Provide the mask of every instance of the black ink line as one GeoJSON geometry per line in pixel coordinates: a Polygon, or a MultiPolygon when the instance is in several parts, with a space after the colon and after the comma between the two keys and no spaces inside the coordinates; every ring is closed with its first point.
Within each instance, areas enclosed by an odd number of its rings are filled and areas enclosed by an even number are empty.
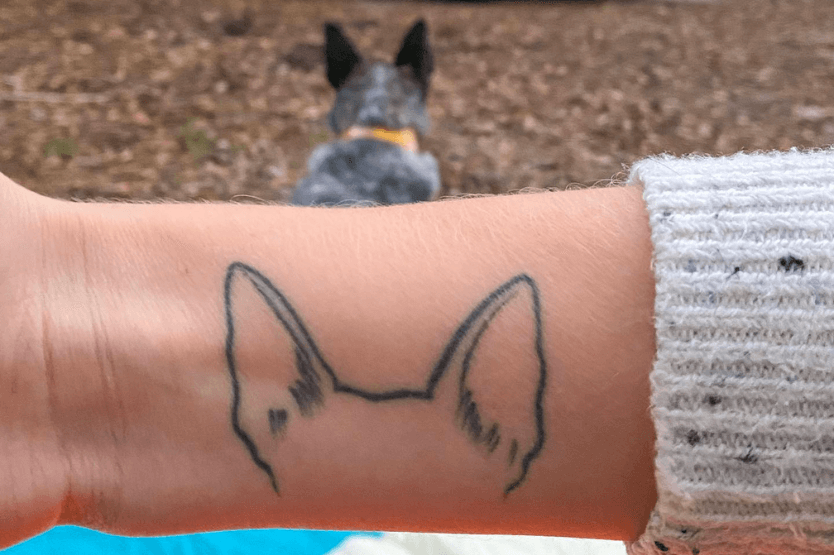
{"type": "Polygon", "coordinates": [[[484,333],[493,319],[505,305],[517,296],[517,292],[510,293],[488,313],[481,323],[471,343],[464,356],[459,381],[459,412],[462,412],[462,424],[464,429],[476,443],[486,443],[491,453],[497,448],[501,438],[495,423],[486,435],[482,435],[483,429],[482,419],[477,404],[472,398],[472,392],[466,386],[466,379],[469,373],[474,353],[484,333]]]}
{"type": "MultiPolygon", "coordinates": [[[[501,438],[495,423],[484,436],[480,415],[469,390],[465,386],[465,378],[474,352],[482,335],[492,320],[508,302],[519,293],[514,289],[522,284],[529,287],[532,299],[535,325],[535,347],[539,366],[538,381],[534,403],[536,438],[534,445],[523,457],[519,474],[504,490],[505,497],[522,484],[533,461],[539,456],[544,444],[543,396],[546,383],[546,365],[544,357],[541,311],[538,287],[532,278],[524,273],[515,276],[494,290],[476,306],[454,333],[428,378],[425,389],[400,389],[389,391],[367,391],[346,384],[340,381],[330,365],[326,362],[298,314],[283,294],[259,271],[242,262],[233,262],[227,269],[224,286],[224,301],[227,324],[226,355],[232,382],[233,395],[231,417],[233,429],[246,447],[256,465],[267,474],[274,490],[279,493],[277,481],[270,464],[263,459],[255,442],[240,425],[240,385],[234,358],[235,333],[231,297],[232,282],[238,274],[246,278],[255,288],[289,335],[295,347],[297,368],[301,377],[290,390],[302,414],[309,416],[315,407],[322,404],[321,379],[315,368],[320,367],[330,380],[335,393],[345,393],[373,402],[391,401],[401,399],[416,399],[430,401],[434,398],[436,388],[442,377],[453,363],[458,350],[468,340],[472,341],[464,353],[459,390],[459,413],[463,413],[462,422],[464,430],[475,440],[486,445],[491,453],[496,448],[501,438]],[[471,330],[476,326],[474,336],[470,338],[471,330]]],[[[509,464],[515,460],[518,443],[514,438],[509,464]]]]}
{"type": "Polygon", "coordinates": [[[289,415],[286,409],[268,409],[268,417],[270,426],[270,430],[273,435],[279,432],[282,432],[287,423],[289,415]]]}
{"type": "Polygon", "coordinates": [[[254,463],[268,475],[271,485],[275,492],[279,493],[277,481],[271,466],[261,458],[256,445],[249,435],[241,428],[239,420],[240,396],[240,385],[237,375],[233,351],[235,335],[234,324],[231,312],[232,307],[231,300],[231,287],[234,274],[230,265],[224,284],[224,298],[227,328],[225,351],[228,366],[231,377],[233,395],[231,417],[233,429],[247,448],[254,463]]]}
{"type": "Polygon", "coordinates": [[[536,353],[541,366],[540,377],[535,402],[535,410],[537,430],[537,440],[533,448],[526,453],[522,461],[522,468],[519,477],[504,490],[505,497],[521,485],[534,459],[539,456],[544,444],[544,420],[543,399],[546,382],[546,369],[544,355],[540,300],[538,290],[532,279],[525,275],[532,289],[533,311],[535,319],[536,339],[536,353]]]}
{"type": "Polygon", "coordinates": [[[516,458],[518,450],[518,441],[514,438],[511,443],[509,454],[509,464],[512,465],[516,458]]]}
{"type": "Polygon", "coordinates": [[[320,378],[316,372],[308,355],[297,347],[295,348],[296,360],[296,366],[301,376],[289,390],[303,416],[311,416],[315,407],[322,405],[324,396],[320,386],[320,378]]]}

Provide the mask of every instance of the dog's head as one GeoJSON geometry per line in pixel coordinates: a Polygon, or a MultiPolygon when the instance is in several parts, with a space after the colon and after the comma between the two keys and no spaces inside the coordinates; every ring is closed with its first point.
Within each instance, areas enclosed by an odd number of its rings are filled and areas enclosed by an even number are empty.
{"type": "Polygon", "coordinates": [[[382,128],[390,130],[414,129],[423,135],[428,131],[429,121],[426,105],[430,76],[433,70],[433,57],[429,46],[427,26],[424,20],[418,20],[404,38],[400,50],[392,63],[365,61],[338,25],[330,23],[325,25],[325,43],[327,79],[337,92],[337,97],[329,118],[330,127],[336,134],[341,134],[354,127],[371,128],[382,128]]]}

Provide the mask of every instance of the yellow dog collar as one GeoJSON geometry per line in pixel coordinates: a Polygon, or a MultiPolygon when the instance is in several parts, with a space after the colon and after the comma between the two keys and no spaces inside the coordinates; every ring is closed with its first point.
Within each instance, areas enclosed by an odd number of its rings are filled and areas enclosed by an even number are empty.
{"type": "Polygon", "coordinates": [[[372,138],[393,143],[398,145],[404,149],[414,152],[418,151],[417,137],[414,131],[410,129],[393,130],[382,128],[351,127],[343,133],[342,139],[372,138]]]}

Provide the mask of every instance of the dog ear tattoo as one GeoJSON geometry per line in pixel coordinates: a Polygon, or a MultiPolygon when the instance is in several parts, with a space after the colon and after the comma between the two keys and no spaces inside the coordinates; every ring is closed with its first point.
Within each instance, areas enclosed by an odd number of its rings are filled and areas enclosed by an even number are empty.
{"type": "MultiPolygon", "coordinates": [[[[545,443],[543,400],[546,377],[539,292],[535,281],[527,274],[520,274],[499,285],[478,303],[456,328],[431,369],[427,368],[425,382],[418,388],[369,389],[357,387],[339,378],[337,372],[325,359],[299,314],[286,297],[266,276],[247,264],[235,261],[227,268],[224,284],[224,301],[226,324],[225,354],[232,385],[231,425],[256,466],[265,474],[276,493],[280,491],[274,464],[282,437],[298,418],[312,419],[325,410],[330,396],[349,396],[357,402],[393,405],[411,403],[434,404],[438,411],[446,412],[450,422],[460,429],[461,437],[486,457],[498,461],[505,470],[500,489],[505,496],[522,486],[545,443]],[[486,377],[478,375],[477,353],[496,336],[486,332],[511,306],[513,314],[529,314],[529,334],[522,333],[512,339],[524,353],[524,361],[513,365],[513,382],[519,384],[512,403],[488,403],[479,392],[486,377]],[[268,380],[280,383],[281,399],[270,397],[256,386],[257,379],[247,379],[247,360],[240,347],[250,334],[263,341],[262,331],[271,334],[287,345],[294,360],[294,368],[279,376],[270,375],[268,380]],[[252,325],[236,306],[243,297],[255,299],[265,307],[270,329],[252,331],[252,325]],[[442,395],[454,395],[454,409],[435,401],[442,395]]],[[[494,395],[496,388],[485,388],[494,395]]]]}

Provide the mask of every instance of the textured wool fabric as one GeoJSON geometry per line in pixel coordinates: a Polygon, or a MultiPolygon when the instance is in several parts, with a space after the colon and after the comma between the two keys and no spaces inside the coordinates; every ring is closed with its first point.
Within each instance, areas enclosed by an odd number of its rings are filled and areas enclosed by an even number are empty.
{"type": "Polygon", "coordinates": [[[657,157],[640,162],[631,170],[630,183],[643,187],[652,233],[656,287],[655,313],[657,352],[652,375],[652,412],[657,434],[655,467],[659,499],[643,538],[627,547],[630,554],[733,555],[834,553],[834,150],[794,151],[777,153],[741,154],[724,158],[691,157],[687,158],[657,157]]]}

